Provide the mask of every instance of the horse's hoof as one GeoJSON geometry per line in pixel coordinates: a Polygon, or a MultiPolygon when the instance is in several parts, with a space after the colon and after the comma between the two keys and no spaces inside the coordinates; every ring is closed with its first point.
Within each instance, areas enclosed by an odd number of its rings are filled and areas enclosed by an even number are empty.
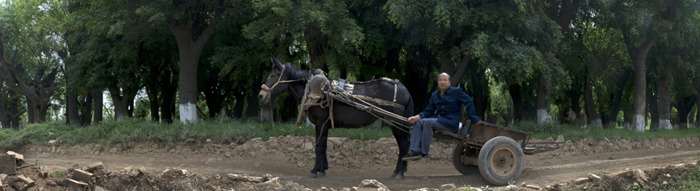
{"type": "Polygon", "coordinates": [[[404,180],[405,176],[403,174],[399,174],[396,173],[392,174],[391,179],[398,180],[404,180]]]}
{"type": "Polygon", "coordinates": [[[326,174],[325,172],[317,172],[317,177],[320,178],[324,177],[326,174]]]}
{"type": "Polygon", "coordinates": [[[313,172],[312,172],[310,173],[309,173],[308,177],[311,178],[317,178],[317,174],[313,172]]]}

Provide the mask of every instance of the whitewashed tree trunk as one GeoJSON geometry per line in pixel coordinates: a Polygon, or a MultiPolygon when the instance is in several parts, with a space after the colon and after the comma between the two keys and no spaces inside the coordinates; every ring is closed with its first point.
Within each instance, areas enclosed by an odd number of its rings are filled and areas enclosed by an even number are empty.
{"type": "Polygon", "coordinates": [[[181,104],[179,105],[180,121],[183,123],[193,122],[197,122],[197,111],[196,104],[192,103],[189,103],[185,104],[181,104]]]}
{"type": "Polygon", "coordinates": [[[546,109],[538,109],[537,112],[538,123],[542,124],[543,123],[551,123],[552,121],[551,115],[548,113],[546,109]]]}

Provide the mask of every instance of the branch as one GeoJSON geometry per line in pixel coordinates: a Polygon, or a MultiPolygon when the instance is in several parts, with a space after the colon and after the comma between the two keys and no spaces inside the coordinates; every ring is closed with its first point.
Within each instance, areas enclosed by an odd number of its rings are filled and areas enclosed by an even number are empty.
{"type": "Polygon", "coordinates": [[[25,113],[26,112],[26,108],[22,108],[22,109],[18,111],[18,112],[11,116],[10,115],[10,119],[18,118],[19,117],[25,113]]]}
{"type": "Polygon", "coordinates": [[[465,71],[469,64],[471,59],[472,54],[466,53],[468,54],[464,55],[456,71],[451,80],[451,84],[455,84],[455,85],[463,78],[465,71]]]}
{"type": "Polygon", "coordinates": [[[207,26],[207,27],[200,35],[194,43],[199,49],[203,48],[213,34],[215,29],[215,25],[213,24],[211,24],[207,26]]]}

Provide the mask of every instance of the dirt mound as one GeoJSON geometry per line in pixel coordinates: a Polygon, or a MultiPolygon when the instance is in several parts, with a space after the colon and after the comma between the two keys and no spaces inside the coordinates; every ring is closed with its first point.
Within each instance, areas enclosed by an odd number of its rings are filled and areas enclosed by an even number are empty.
{"type": "Polygon", "coordinates": [[[288,181],[283,181],[278,178],[268,174],[261,176],[254,176],[234,174],[207,176],[185,170],[167,169],[156,175],[152,175],[144,170],[130,167],[116,171],[107,171],[101,162],[95,163],[84,167],[74,166],[65,171],[47,171],[36,165],[24,162],[22,158],[12,156],[11,165],[3,165],[2,172],[10,174],[0,174],[0,190],[45,190],[49,191],[78,190],[192,190],[306,190],[306,188],[296,183],[288,181]]]}
{"type": "MultiPolygon", "coordinates": [[[[700,137],[687,137],[683,138],[669,138],[649,139],[639,140],[613,139],[603,138],[602,140],[598,141],[591,139],[584,139],[574,142],[569,141],[559,149],[538,154],[536,156],[543,158],[567,158],[591,155],[593,154],[621,152],[637,150],[675,150],[692,148],[696,148],[700,147],[700,137]]],[[[534,139],[532,142],[543,141],[534,139]]]]}
{"type": "Polygon", "coordinates": [[[698,164],[680,164],[670,165],[664,168],[658,168],[647,170],[636,169],[613,173],[601,176],[591,174],[586,178],[581,178],[570,182],[564,185],[552,185],[545,188],[552,190],[649,190],[672,189],[669,185],[681,180],[678,179],[690,171],[697,170],[699,162],[698,164]]]}
{"type": "MultiPolygon", "coordinates": [[[[332,168],[352,169],[363,168],[369,166],[391,166],[395,165],[399,153],[398,146],[394,138],[382,138],[375,140],[362,141],[339,137],[329,137],[327,151],[328,161],[332,168]]],[[[309,168],[306,163],[301,161],[315,161],[315,155],[313,150],[315,141],[313,138],[308,136],[304,137],[282,136],[280,137],[272,137],[265,141],[260,138],[253,139],[241,145],[234,147],[233,154],[237,157],[255,157],[261,155],[269,155],[279,153],[283,153],[288,163],[296,165],[299,168],[309,168]]],[[[429,156],[431,163],[449,163],[452,156],[453,143],[435,142],[431,147],[431,152],[429,156]]]]}
{"type": "MultiPolygon", "coordinates": [[[[478,173],[463,176],[453,168],[451,160],[455,142],[435,141],[431,146],[429,158],[410,163],[406,182],[389,179],[398,156],[398,147],[394,138],[384,138],[377,140],[361,141],[338,137],[329,137],[328,144],[329,175],[321,179],[312,179],[305,176],[314,164],[314,138],[309,136],[280,136],[267,139],[257,138],[242,144],[219,144],[204,140],[171,144],[147,142],[124,145],[87,145],[65,146],[27,145],[19,151],[28,155],[28,162],[42,167],[24,167],[18,172],[35,181],[37,187],[46,185],[46,189],[63,190],[66,186],[66,178],[72,178],[74,170],[87,170],[88,164],[103,160],[109,168],[103,173],[92,171],[95,184],[109,190],[206,190],[232,189],[243,190],[292,190],[309,188],[313,190],[340,190],[357,186],[365,179],[376,179],[392,190],[410,190],[424,187],[428,190],[439,188],[447,183],[460,186],[471,185],[477,187],[488,186],[478,173]],[[38,171],[51,170],[47,178],[40,178],[38,171]]],[[[585,177],[586,173],[595,173],[604,177],[612,172],[639,168],[647,174],[650,168],[685,162],[687,156],[696,157],[700,146],[700,137],[686,138],[671,138],[644,140],[607,139],[598,141],[587,139],[566,143],[559,149],[538,154],[526,156],[524,173],[515,184],[525,183],[529,185],[511,187],[507,189],[521,189],[544,188],[548,185],[566,186],[566,182],[585,177]]],[[[2,182],[9,188],[14,182],[9,177],[2,182]]],[[[550,140],[530,140],[534,142],[550,140]]]]}

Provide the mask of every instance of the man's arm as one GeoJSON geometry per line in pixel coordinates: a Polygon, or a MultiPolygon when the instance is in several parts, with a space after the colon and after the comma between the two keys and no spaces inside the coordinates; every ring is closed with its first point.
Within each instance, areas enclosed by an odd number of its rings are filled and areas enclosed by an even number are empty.
{"type": "Polygon", "coordinates": [[[408,120],[409,124],[411,124],[415,123],[418,119],[427,117],[431,117],[435,113],[435,109],[433,101],[432,96],[431,96],[428,104],[424,110],[416,115],[409,117],[408,120]]]}
{"type": "Polygon", "coordinates": [[[426,107],[423,111],[417,114],[419,116],[422,118],[430,117],[435,114],[435,109],[432,95],[429,99],[429,102],[426,107]]]}
{"type": "Polygon", "coordinates": [[[471,120],[472,124],[478,124],[481,122],[480,118],[476,115],[476,111],[474,105],[473,99],[463,91],[458,91],[460,92],[458,98],[466,108],[465,107],[467,114],[468,118],[471,120]]]}

